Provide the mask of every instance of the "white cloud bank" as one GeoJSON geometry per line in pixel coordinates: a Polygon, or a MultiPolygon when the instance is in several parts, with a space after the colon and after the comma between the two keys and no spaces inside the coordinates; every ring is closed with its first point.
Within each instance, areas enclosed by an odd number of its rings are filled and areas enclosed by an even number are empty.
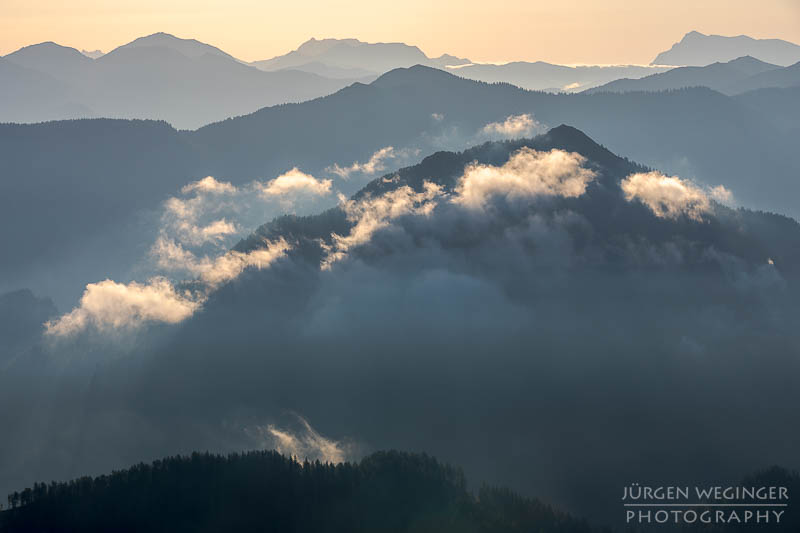
{"type": "Polygon", "coordinates": [[[494,122],[485,125],[481,130],[483,136],[491,138],[510,139],[528,137],[541,129],[541,125],[529,114],[522,114],[518,115],[512,115],[508,117],[502,122],[494,122]]]}
{"type": "Polygon", "coordinates": [[[289,244],[283,239],[272,241],[265,241],[264,247],[246,253],[230,250],[220,256],[214,257],[205,256],[199,257],[178,243],[162,236],[156,242],[151,251],[157,262],[158,266],[166,270],[186,272],[195,276],[211,290],[239,276],[246,268],[253,267],[259,269],[266,268],[277,259],[285,254],[290,248],[289,244]]]}
{"type": "Polygon", "coordinates": [[[268,197],[279,197],[302,192],[308,193],[315,196],[323,196],[331,193],[332,182],[330,179],[320,180],[309,174],[304,173],[296,167],[291,170],[264,184],[261,188],[261,193],[268,197]]]}
{"type": "Polygon", "coordinates": [[[537,197],[548,196],[577,197],[584,193],[588,184],[597,176],[593,171],[584,167],[585,159],[578,154],[559,150],[541,152],[525,147],[515,152],[505,164],[500,166],[473,164],[466,167],[452,195],[447,195],[441,186],[425,181],[421,192],[416,192],[408,186],[403,186],[378,196],[370,196],[357,200],[343,200],[340,205],[353,225],[347,236],[332,234],[332,244],[326,248],[326,256],[321,266],[324,270],[330,269],[334,263],[345,258],[349,250],[370,241],[375,232],[390,225],[393,219],[406,215],[429,216],[442,201],[470,210],[483,209],[492,200],[502,196],[509,201],[529,201],[537,197]]]}
{"type": "Polygon", "coordinates": [[[575,197],[582,195],[585,191],[587,186],[596,176],[592,170],[583,167],[586,159],[578,154],[555,149],[547,152],[541,152],[525,147],[514,153],[507,163],[499,167],[487,165],[473,164],[467,167],[456,189],[457,194],[453,201],[464,206],[472,208],[483,208],[492,197],[502,196],[510,200],[527,200],[539,196],[552,196],[575,197]]]}
{"type": "Polygon", "coordinates": [[[389,225],[391,220],[400,216],[411,214],[422,215],[429,215],[436,206],[436,199],[442,195],[442,186],[429,182],[424,182],[423,191],[418,193],[406,185],[376,197],[369,197],[358,201],[346,200],[341,205],[347,215],[348,220],[355,223],[347,236],[332,234],[333,244],[327,249],[327,255],[322,264],[322,269],[329,269],[333,263],[345,257],[348,250],[355,246],[367,243],[375,232],[389,225]]]}
{"type": "Polygon", "coordinates": [[[130,328],[149,322],[178,323],[192,315],[201,305],[190,293],[179,293],[166,278],[154,278],[143,284],[135,282],[124,284],[109,280],[87,285],[78,307],[54,321],[45,324],[47,334],[62,336],[72,335],[92,325],[101,331],[130,328]]]}
{"type": "Polygon", "coordinates": [[[713,199],[721,203],[731,203],[733,198],[731,192],[722,186],[713,187],[707,192],[690,181],[682,179],[676,176],[668,176],[656,171],[632,174],[621,181],[621,187],[628,201],[638,200],[648,207],[659,218],[677,219],[681,216],[686,216],[694,220],[702,221],[704,215],[710,213],[713,199]]]}
{"type": "Polygon", "coordinates": [[[241,225],[229,218],[241,217],[242,211],[263,212],[264,206],[275,205],[284,206],[301,198],[325,196],[331,193],[331,180],[319,180],[295,168],[268,182],[253,182],[240,188],[210,176],[188,184],[181,189],[182,196],[171,197],[164,204],[159,234],[150,251],[158,274],[145,283],[133,282],[127,284],[109,280],[87,285],[77,307],[61,317],[46,324],[45,332],[54,337],[66,337],[91,327],[104,332],[112,330],[132,330],[149,323],[177,323],[189,317],[202,307],[211,291],[236,278],[248,268],[266,269],[291,248],[285,240],[265,241],[263,247],[245,253],[229,249],[228,238],[242,233],[241,225]],[[181,273],[189,276],[194,283],[192,292],[178,292],[175,283],[164,276],[164,272],[181,273]],[[203,254],[192,251],[192,247],[203,249],[203,254]]]}

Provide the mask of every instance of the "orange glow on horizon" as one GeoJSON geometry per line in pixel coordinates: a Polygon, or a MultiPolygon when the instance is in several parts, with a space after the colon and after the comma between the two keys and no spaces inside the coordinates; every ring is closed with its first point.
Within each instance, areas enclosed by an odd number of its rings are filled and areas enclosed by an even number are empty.
{"type": "Polygon", "coordinates": [[[108,51],[141,36],[162,31],[212,44],[241,59],[249,61],[268,58],[288,52],[311,37],[353,37],[370,42],[403,42],[418,46],[431,57],[446,53],[481,61],[543,60],[558,63],[647,63],[691,30],[722,35],[746,34],[758,38],[778,38],[800,43],[800,2],[793,0],[690,0],[668,1],[590,0],[548,1],[514,0],[491,3],[474,0],[449,1],[409,0],[403,2],[344,0],[336,4],[315,0],[292,4],[249,0],[122,0],[112,1],[88,0],[4,0],[0,8],[0,56],[27,45],[49,41],[80,49],[108,51]]]}

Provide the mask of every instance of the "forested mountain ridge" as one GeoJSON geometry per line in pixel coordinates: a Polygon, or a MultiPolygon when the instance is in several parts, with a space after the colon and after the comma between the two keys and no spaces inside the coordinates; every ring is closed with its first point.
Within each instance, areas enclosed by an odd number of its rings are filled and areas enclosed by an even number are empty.
{"type": "MultiPolygon", "coordinates": [[[[715,217],[698,226],[693,220],[669,220],[660,222],[625,200],[619,183],[630,174],[652,172],[650,168],[617,156],[576,128],[562,125],[534,138],[500,142],[490,142],[457,153],[439,152],[425,158],[418,164],[375,179],[352,196],[355,201],[378,197],[405,187],[423,193],[426,182],[440,185],[446,193],[454,192],[469,165],[476,164],[502,167],[517,150],[528,148],[540,151],[561,150],[579,154],[586,159],[588,167],[597,170],[597,177],[580,199],[554,200],[548,210],[568,206],[587,217],[596,229],[593,239],[605,246],[615,241],[615,235],[629,237],[641,232],[643,238],[650,241],[673,238],[675,232],[684,233],[690,241],[700,240],[723,251],[731,251],[754,262],[780,257],[781,268],[788,274],[800,272],[800,253],[795,251],[800,244],[800,224],[784,216],[742,209],[734,210],[717,203],[714,207],[715,217]],[[731,226],[739,226],[735,232],[731,226]]],[[[321,257],[324,248],[319,242],[331,244],[331,234],[344,235],[353,226],[340,206],[319,215],[303,217],[285,216],[263,225],[234,248],[241,252],[258,248],[264,239],[271,240],[283,237],[302,244],[298,249],[307,253],[316,248],[311,257],[321,257]]]]}
{"type": "MultiPolygon", "coordinates": [[[[598,528],[535,499],[525,498],[507,489],[482,485],[476,492],[470,491],[462,471],[423,454],[388,451],[374,453],[357,462],[333,464],[287,457],[273,451],[253,451],[222,456],[203,453],[170,457],[95,477],[86,476],[66,482],[37,483],[31,488],[8,494],[8,511],[0,514],[0,531],[9,533],[79,531],[89,533],[102,531],[137,532],[229,531],[234,533],[271,530],[304,532],[393,532],[524,533],[543,530],[552,533],[611,533],[611,528],[598,528]]],[[[786,487],[791,495],[800,489],[800,475],[776,466],[746,477],[742,485],[786,487]]],[[[770,527],[775,531],[794,531],[799,519],[790,514],[778,525],[770,527]]],[[[710,526],[714,532],[746,531],[748,526],[710,526]]]]}
{"type": "MultiPolygon", "coordinates": [[[[26,286],[62,301],[79,295],[55,294],[55,287],[39,285],[27,274],[47,265],[75,261],[71,246],[80,246],[85,257],[98,257],[89,264],[72,268],[88,277],[72,278],[77,287],[132,263],[146,241],[141,220],[143,211],[157,209],[159,202],[191,181],[210,175],[237,184],[273,178],[295,167],[321,178],[331,177],[337,189],[349,196],[372,176],[363,174],[347,181],[329,172],[332,165],[346,166],[367,161],[381,149],[392,146],[398,157],[385,162],[391,169],[412,162],[413,154],[464,148],[487,140],[487,129],[502,127],[508,118],[528,115],[529,123],[511,136],[530,136],[560,122],[576,126],[614,151],[663,171],[730,188],[737,203],[796,216],[796,203],[791,200],[800,164],[794,156],[790,120],[774,98],[733,99],[707,89],[696,88],[659,93],[557,95],[527,91],[505,84],[491,84],[465,80],[437,69],[415,67],[390,72],[369,85],[355,84],[331,95],[299,104],[280,105],[191,131],[177,131],[166,124],[146,121],[96,120],[0,126],[0,151],[5,171],[0,200],[0,223],[9,224],[12,215],[43,205],[60,223],[56,229],[38,218],[0,237],[0,244],[16,251],[0,260],[4,291],[26,286]],[[103,252],[121,242],[118,265],[103,252]],[[76,210],[77,198],[104,198],[103,202],[85,202],[76,210]],[[110,234],[112,228],[123,226],[130,235],[110,234]],[[96,267],[106,260],[108,268],[96,267]]],[[[796,95],[786,91],[784,102],[791,104],[796,95]]]]}
{"type": "Polygon", "coordinates": [[[37,484],[31,489],[9,495],[10,511],[0,514],[0,531],[19,533],[31,531],[132,532],[260,531],[331,532],[451,532],[519,533],[542,530],[557,533],[589,533],[600,530],[536,500],[524,498],[507,490],[483,486],[475,497],[468,491],[463,472],[427,456],[393,451],[375,453],[356,463],[333,464],[295,460],[270,451],[222,456],[196,453],[185,457],[176,456],[93,478],[85,477],[65,483],[37,484]]]}

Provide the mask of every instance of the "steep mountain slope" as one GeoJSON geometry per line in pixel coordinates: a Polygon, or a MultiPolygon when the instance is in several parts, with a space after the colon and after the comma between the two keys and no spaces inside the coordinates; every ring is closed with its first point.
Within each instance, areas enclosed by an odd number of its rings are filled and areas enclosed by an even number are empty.
{"type": "MultiPolygon", "coordinates": [[[[331,93],[355,81],[340,75],[333,79],[308,72],[292,71],[264,72],[244,64],[219,49],[194,40],[181,39],[167,34],[160,33],[137,39],[95,59],[86,56],[74,49],[48,43],[27,47],[6,56],[2,60],[55,79],[57,83],[41,83],[43,88],[33,87],[31,91],[18,90],[10,91],[1,108],[0,121],[30,122],[68,118],[104,117],[166,120],[178,128],[195,128],[211,122],[251,112],[262,107],[289,102],[298,102],[331,93]],[[50,89],[46,95],[41,91],[50,89]]],[[[32,86],[31,75],[23,72],[7,72],[2,81],[4,86],[32,86]]]]}
{"type": "Polygon", "coordinates": [[[742,56],[751,56],[765,62],[783,66],[787,66],[800,61],[800,45],[778,39],[756,39],[743,35],[732,37],[716,35],[705,35],[696,31],[691,31],[667,51],[660,53],[651,64],[664,65],[691,66],[700,66],[709,65],[716,62],[727,62],[742,56]]]}
{"type": "Polygon", "coordinates": [[[800,225],[783,216],[720,206],[712,189],[661,175],[616,155],[572,127],[560,126],[537,138],[483,144],[462,152],[437,152],[416,165],[380,176],[342,205],[312,217],[284,216],[263,226],[234,250],[240,254],[265,248],[265,240],[285,239],[288,253],[266,268],[253,267],[210,293],[199,311],[179,324],[144,325],[124,342],[108,342],[124,331],[92,328],[69,338],[48,337],[44,355],[22,360],[0,378],[0,404],[18,407],[0,412],[0,421],[12,437],[0,442],[0,469],[9,488],[28,486],[35,481],[107,471],[154,457],[196,449],[228,451],[270,445],[278,414],[290,409],[318,426],[310,440],[343,454],[352,449],[421,449],[463,466],[470,477],[504,485],[603,521],[620,521],[619,488],[637,476],[676,480],[733,479],[766,463],[795,464],[798,429],[780,416],[766,416],[760,405],[795,405],[800,398],[791,378],[799,371],[800,225]],[[38,408],[35,418],[18,416],[33,401],[38,408]],[[659,461],[633,461],[643,454],[659,461]]]}
{"type": "MultiPolygon", "coordinates": [[[[744,91],[739,87],[744,81],[756,76],[762,76],[782,69],[776,65],[765,63],[747,55],[724,63],[715,63],[702,67],[680,67],[661,73],[655,74],[638,79],[619,79],[587,91],[594,92],[658,91],[691,87],[704,86],[726,94],[736,94],[744,91]]],[[[769,76],[764,82],[769,83],[769,76]]]]}

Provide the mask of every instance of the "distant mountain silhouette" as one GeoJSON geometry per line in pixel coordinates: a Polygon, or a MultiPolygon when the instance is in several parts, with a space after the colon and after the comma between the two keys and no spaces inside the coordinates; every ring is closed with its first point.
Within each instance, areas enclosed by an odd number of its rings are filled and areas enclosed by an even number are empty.
{"type": "MultiPolygon", "coordinates": [[[[331,93],[355,81],[338,75],[333,79],[308,72],[293,71],[265,72],[244,64],[221,50],[194,40],[180,39],[163,32],[135,40],[95,59],[88,57],[74,49],[50,43],[30,46],[6,56],[1,60],[53,77],[58,83],[38,82],[49,92],[42,96],[42,89],[8,91],[15,96],[0,103],[0,121],[27,122],[68,118],[81,118],[99,116],[119,118],[146,118],[166,120],[178,128],[195,128],[208,123],[251,112],[265,106],[302,101],[331,93]]],[[[29,73],[19,73],[3,77],[0,87],[29,86],[34,84],[29,73]]]]}
{"type": "Polygon", "coordinates": [[[800,61],[800,46],[790,42],[778,39],[755,39],[745,35],[735,36],[705,35],[696,31],[691,31],[684,36],[680,42],[676,43],[667,51],[660,53],[651,64],[662,65],[693,66],[703,66],[718,62],[727,62],[742,56],[751,56],[765,62],[782,66],[787,66],[800,61]]]}
{"type": "Polygon", "coordinates": [[[336,69],[363,73],[359,75],[381,74],[394,68],[409,67],[418,64],[440,67],[469,63],[469,60],[447,55],[443,55],[438,58],[430,58],[417,47],[401,43],[368,43],[355,39],[326,39],[318,40],[313,38],[304,43],[297,49],[287,54],[270,59],[252,62],[253,65],[262,70],[271,71],[285,69],[293,69],[321,73],[320,64],[324,65],[329,69],[336,69]]]}
{"type": "Polygon", "coordinates": [[[47,42],[24,47],[3,57],[3,59],[18,65],[44,73],[69,83],[88,76],[93,64],[93,60],[73,48],[62,46],[52,42],[47,42]]]}
{"type": "MultiPolygon", "coordinates": [[[[657,91],[687,87],[704,86],[726,94],[735,94],[743,91],[741,88],[746,80],[758,75],[762,77],[769,72],[782,70],[781,67],[760,61],[750,56],[744,56],[725,63],[714,63],[710,65],[701,67],[681,67],[637,79],[620,79],[598,87],[588,90],[589,93],[596,92],[657,91]]],[[[764,83],[769,83],[767,76],[764,83]]],[[[771,85],[762,85],[766,87],[771,85]]]]}
{"type": "Polygon", "coordinates": [[[234,57],[218,48],[198,41],[194,39],[183,39],[164,32],[159,32],[150,35],[138,38],[127,44],[121,46],[114,50],[118,50],[134,48],[153,47],[168,48],[174,50],[187,57],[192,59],[196,59],[208,54],[224,57],[230,59],[235,59],[234,57]]]}
{"type": "Polygon", "coordinates": [[[621,78],[637,78],[651,74],[666,71],[668,67],[628,65],[612,66],[564,66],[538,61],[536,62],[513,62],[501,65],[481,64],[472,64],[446,69],[451,73],[465,78],[492,83],[499,82],[510,83],[529,90],[547,90],[553,92],[576,92],[621,78]]]}

